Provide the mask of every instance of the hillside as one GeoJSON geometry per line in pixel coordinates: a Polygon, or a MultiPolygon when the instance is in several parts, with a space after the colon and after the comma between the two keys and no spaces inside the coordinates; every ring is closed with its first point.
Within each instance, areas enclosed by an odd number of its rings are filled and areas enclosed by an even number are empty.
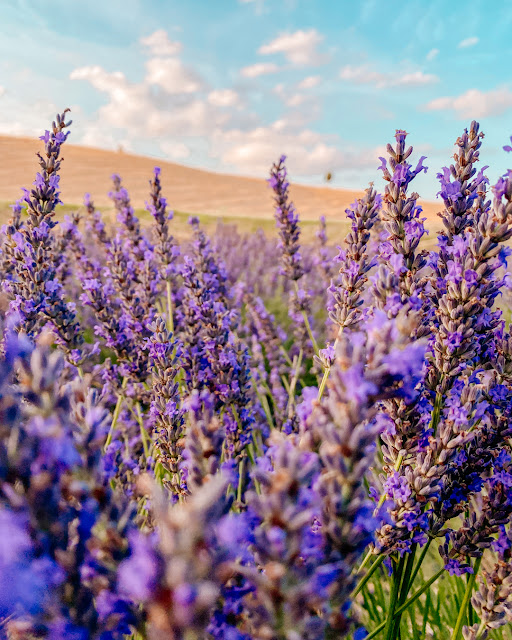
{"type": "MultiPolygon", "coordinates": [[[[129,190],[134,207],[143,207],[147,198],[148,182],[155,164],[161,167],[164,191],[172,208],[189,213],[200,213],[226,218],[230,217],[267,218],[272,217],[272,203],[271,194],[264,179],[248,178],[194,169],[177,164],[131,154],[89,148],[66,143],[63,154],[64,160],[62,167],[62,200],[69,204],[81,204],[85,192],[90,192],[97,206],[109,206],[108,192],[111,188],[110,175],[115,172],[122,176],[124,184],[129,190]]],[[[0,201],[12,201],[21,196],[21,186],[31,186],[38,167],[35,152],[41,149],[42,143],[37,139],[0,136],[0,156],[4,160],[0,164],[0,201]]],[[[344,216],[344,210],[362,192],[324,187],[292,185],[291,194],[302,219],[316,220],[322,214],[330,218],[344,216]]],[[[423,203],[427,217],[434,216],[439,209],[438,203],[423,203]]]]}

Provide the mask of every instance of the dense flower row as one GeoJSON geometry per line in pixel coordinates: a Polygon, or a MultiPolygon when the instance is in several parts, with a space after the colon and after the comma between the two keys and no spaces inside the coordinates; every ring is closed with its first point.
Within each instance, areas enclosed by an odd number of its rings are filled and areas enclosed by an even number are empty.
{"type": "Polygon", "coordinates": [[[453,164],[439,173],[443,228],[434,251],[423,250],[424,220],[413,185],[425,158],[409,163],[413,150],[400,130],[380,166],[387,187],[381,196],[372,185],[346,212],[350,229],[337,254],[330,249],[323,218],[314,245],[300,247],[300,221],[290,196],[284,156],[271,169],[279,243],[260,234],[244,236],[222,226],[210,239],[196,217],[190,220],[190,240],[180,245],[172,236],[172,222],[158,167],[151,178],[147,207],[152,223],[142,225],[119,176],[113,175],[112,198],[118,221],[112,229],[86,194],[84,211],[58,223],[60,153],[70,124],[62,113],[42,138],[41,170],[2,230],[0,267],[7,310],[2,317],[0,363],[0,638],[285,640],[378,637],[396,640],[410,628],[402,613],[408,609],[415,639],[415,605],[444,573],[461,576],[464,595],[450,637],[480,640],[512,618],[512,337],[496,300],[507,288],[508,239],[512,238],[512,171],[506,172],[490,190],[484,169],[476,169],[483,137],[474,121],[457,141],[453,164]],[[385,582],[386,608],[360,611],[378,581],[385,582]],[[437,560],[443,567],[423,583],[423,569],[437,560]]]}

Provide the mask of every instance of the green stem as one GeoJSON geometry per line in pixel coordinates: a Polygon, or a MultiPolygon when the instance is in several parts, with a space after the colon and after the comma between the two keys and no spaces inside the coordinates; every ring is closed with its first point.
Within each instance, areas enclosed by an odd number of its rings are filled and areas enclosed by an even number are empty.
{"type": "Polygon", "coordinates": [[[421,640],[417,626],[417,623],[412,610],[409,610],[409,616],[411,623],[411,627],[413,635],[413,640],[421,640]]]}
{"type": "MultiPolygon", "coordinates": [[[[351,595],[351,599],[355,598],[364,587],[367,583],[373,574],[383,562],[386,556],[382,555],[376,559],[367,572],[360,581],[351,595]]],[[[369,556],[367,557],[359,569],[361,570],[366,560],[369,556]]]]}
{"type": "MultiPolygon", "coordinates": [[[[471,604],[471,602],[468,602],[467,614],[468,616],[468,626],[472,626],[475,622],[474,617],[474,610],[471,604]]],[[[467,581],[468,583],[471,577],[471,574],[467,574],[467,581]]]]}
{"type": "Polygon", "coordinates": [[[421,553],[415,568],[410,579],[410,586],[412,586],[419,571],[431,544],[432,538],[429,537],[426,544],[424,546],[421,553]]]}
{"type": "Polygon", "coordinates": [[[440,576],[444,574],[445,570],[444,566],[433,576],[416,592],[401,606],[397,609],[395,615],[401,615],[404,611],[408,609],[411,604],[427,591],[430,587],[440,576]]]}
{"type": "MultiPolygon", "coordinates": [[[[431,420],[430,427],[433,430],[434,436],[436,433],[440,418],[441,414],[443,394],[438,391],[434,403],[434,407],[431,420]]],[[[443,377],[442,375],[441,382],[442,382],[443,377]]]]}
{"type": "MultiPolygon", "coordinates": [[[[412,603],[418,599],[421,595],[427,591],[430,587],[445,571],[444,567],[433,576],[416,592],[401,606],[397,608],[395,612],[395,616],[402,615],[404,611],[406,611],[412,603]]],[[[385,628],[386,622],[382,622],[379,626],[374,629],[368,636],[366,636],[365,640],[371,640],[375,637],[385,628]]]]}
{"type": "Polygon", "coordinates": [[[290,412],[293,407],[295,390],[298,379],[303,356],[303,351],[301,347],[296,362],[296,366],[294,375],[290,383],[289,391],[288,396],[288,412],[290,412]]]}
{"type": "Polygon", "coordinates": [[[421,632],[422,637],[426,637],[426,629],[428,622],[428,618],[430,610],[431,600],[431,593],[430,588],[426,594],[425,603],[423,612],[423,616],[421,632]]]}
{"type": "Polygon", "coordinates": [[[302,313],[307,331],[313,346],[314,351],[315,355],[319,356],[319,348],[316,340],[313,334],[307,314],[304,310],[302,313]]]}
{"type": "Polygon", "coordinates": [[[390,600],[388,608],[388,613],[385,625],[384,632],[385,640],[392,640],[393,633],[395,612],[404,569],[405,561],[405,556],[402,556],[399,561],[398,566],[393,573],[393,587],[390,596],[390,600]]]}
{"type": "Polygon", "coordinates": [[[285,358],[289,366],[292,366],[292,361],[290,358],[288,353],[285,348],[281,346],[280,349],[280,351],[285,358]]]}
{"type": "Polygon", "coordinates": [[[143,447],[144,453],[146,460],[149,458],[149,447],[147,439],[148,435],[144,426],[143,421],[141,407],[139,402],[137,402],[136,407],[137,411],[135,413],[137,421],[139,425],[140,431],[143,447]]]}
{"type": "Polygon", "coordinates": [[[267,396],[262,394],[258,389],[256,381],[253,378],[253,387],[256,394],[261,404],[263,409],[269,425],[271,429],[275,429],[275,425],[272,418],[270,407],[267,396]]]}
{"type": "Polygon", "coordinates": [[[464,620],[471,597],[475,582],[482,560],[482,555],[474,562],[473,572],[468,580],[463,600],[452,636],[451,635],[451,640],[458,640],[460,637],[464,620]]]}
{"type": "MultiPolygon", "coordinates": [[[[110,444],[112,440],[115,427],[120,414],[123,398],[122,394],[118,394],[116,405],[115,407],[111,424],[104,447],[105,451],[110,444]]],[[[127,378],[125,377],[122,382],[121,389],[125,389],[127,382],[127,378]]]]}
{"type": "Polygon", "coordinates": [[[354,567],[353,574],[355,574],[360,573],[365,567],[368,563],[372,556],[374,555],[371,550],[369,551],[368,551],[361,564],[356,570],[354,567]]]}
{"type": "MultiPolygon", "coordinates": [[[[400,592],[398,600],[398,607],[404,604],[407,598],[411,583],[410,581],[414,563],[415,556],[417,548],[417,544],[413,544],[412,550],[408,556],[400,588],[400,592]]],[[[401,614],[395,616],[393,624],[393,632],[391,636],[393,640],[395,639],[400,628],[401,614]]]]}
{"type": "Polygon", "coordinates": [[[330,372],[331,367],[329,365],[324,371],[322,379],[319,388],[318,393],[317,400],[320,401],[323,395],[330,372]]]}
{"type": "MultiPolygon", "coordinates": [[[[371,551],[368,551],[362,563],[356,572],[358,573],[364,568],[372,556],[373,555],[371,551]]],[[[397,472],[399,470],[403,461],[403,456],[400,454],[398,457],[394,467],[397,472]]],[[[380,497],[379,501],[376,508],[378,510],[384,504],[387,494],[383,493],[380,497]]]]}
{"type": "Polygon", "coordinates": [[[173,306],[172,303],[172,297],[171,284],[169,280],[166,281],[167,305],[167,310],[168,330],[174,334],[173,306]]]}
{"type": "MultiPolygon", "coordinates": [[[[312,331],[307,313],[303,309],[302,314],[308,335],[311,341],[315,353],[318,357],[319,351],[318,345],[312,331]]],[[[297,281],[295,279],[294,283],[295,289],[297,296],[299,295],[299,289],[297,281]]]]}
{"type": "Polygon", "coordinates": [[[241,506],[242,500],[243,485],[244,471],[244,460],[243,457],[239,464],[239,480],[237,492],[237,501],[241,506]]]}
{"type": "MultiPolygon", "coordinates": [[[[384,492],[380,497],[376,507],[376,510],[380,509],[383,505],[385,501],[387,496],[387,492],[384,492]]],[[[399,471],[401,467],[403,460],[403,455],[399,454],[394,467],[395,471],[399,471]]],[[[368,555],[371,555],[371,552],[369,552],[360,568],[361,570],[365,564],[367,559],[368,559],[368,555]]]]}
{"type": "MultiPolygon", "coordinates": [[[[317,399],[319,402],[322,397],[326,386],[327,381],[329,377],[332,365],[325,368],[319,388],[317,399]]],[[[343,327],[340,327],[333,346],[334,352],[336,353],[337,346],[341,335],[343,331],[343,327]]]]}

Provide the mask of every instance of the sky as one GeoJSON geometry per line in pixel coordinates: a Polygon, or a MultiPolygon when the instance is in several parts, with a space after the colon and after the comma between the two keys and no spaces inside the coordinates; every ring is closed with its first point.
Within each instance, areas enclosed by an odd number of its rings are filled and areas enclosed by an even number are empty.
{"type": "Polygon", "coordinates": [[[419,194],[433,200],[438,192],[436,174],[451,161],[454,141],[475,118],[486,135],[480,156],[492,182],[508,168],[504,147],[512,134],[512,2],[420,0],[401,2],[325,0],[168,0],[0,0],[0,134],[40,136],[57,111],[70,106],[73,122],[70,140],[76,144],[124,150],[214,171],[267,178],[270,164],[285,153],[291,178],[298,183],[322,185],[330,171],[333,186],[362,189],[372,180],[379,186],[378,160],[398,129],[405,129],[414,148],[412,161],[425,154],[430,171],[415,180],[419,194]]]}

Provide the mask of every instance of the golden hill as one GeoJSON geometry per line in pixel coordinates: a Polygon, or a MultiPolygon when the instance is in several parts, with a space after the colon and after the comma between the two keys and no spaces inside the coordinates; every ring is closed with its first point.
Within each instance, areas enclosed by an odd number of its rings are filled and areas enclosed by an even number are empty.
{"type": "MultiPolygon", "coordinates": [[[[67,204],[82,204],[84,192],[90,192],[97,206],[109,206],[108,192],[111,188],[110,176],[114,173],[120,173],[135,207],[143,207],[148,195],[148,184],[154,165],[161,166],[164,192],[171,208],[188,213],[201,213],[222,217],[239,216],[253,218],[269,218],[273,214],[271,192],[264,179],[248,178],[189,168],[178,164],[132,154],[95,149],[66,143],[63,151],[62,180],[62,200],[67,204]]],[[[36,139],[0,136],[0,200],[12,201],[21,196],[21,186],[28,187],[32,184],[38,165],[35,152],[42,149],[42,142],[36,139]]],[[[344,211],[362,192],[352,190],[296,185],[291,186],[291,195],[302,219],[317,219],[321,215],[344,218],[344,211]]],[[[424,208],[429,219],[439,210],[439,204],[423,202],[424,208]]]]}

